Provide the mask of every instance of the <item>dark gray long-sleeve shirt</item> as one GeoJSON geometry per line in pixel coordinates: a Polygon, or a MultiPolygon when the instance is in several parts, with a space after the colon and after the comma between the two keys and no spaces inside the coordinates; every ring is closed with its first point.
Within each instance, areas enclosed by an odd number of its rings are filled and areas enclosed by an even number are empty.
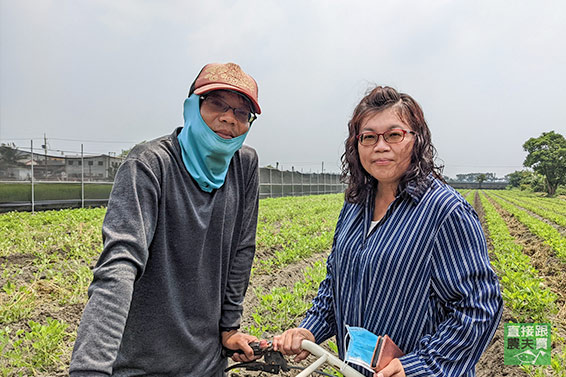
{"type": "Polygon", "coordinates": [[[220,328],[238,328],[255,248],[258,202],[258,157],[252,148],[244,146],[233,156],[223,187],[210,193],[203,192],[188,173],[182,161],[177,129],[173,134],[135,147],[120,168],[115,180],[103,226],[104,249],[94,270],[94,278],[89,290],[89,300],[81,319],[70,367],[71,376],[116,375],[221,376],[227,361],[221,355],[220,328]]]}

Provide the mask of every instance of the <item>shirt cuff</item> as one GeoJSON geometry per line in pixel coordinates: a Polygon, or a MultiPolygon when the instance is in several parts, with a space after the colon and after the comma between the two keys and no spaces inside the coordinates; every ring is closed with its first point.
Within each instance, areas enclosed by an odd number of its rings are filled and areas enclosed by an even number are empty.
{"type": "Polygon", "coordinates": [[[329,338],[335,334],[330,334],[330,330],[328,325],[324,321],[320,321],[315,317],[306,317],[301,323],[298,327],[304,328],[310,331],[313,335],[317,344],[321,343],[325,340],[329,338]]]}
{"type": "Polygon", "coordinates": [[[237,330],[241,327],[238,326],[232,327],[224,327],[220,326],[220,331],[223,332],[228,332],[233,330],[237,330]]]}
{"type": "Polygon", "coordinates": [[[415,353],[410,353],[399,358],[403,367],[405,375],[408,377],[425,376],[429,376],[430,372],[425,366],[421,358],[415,353]]]}

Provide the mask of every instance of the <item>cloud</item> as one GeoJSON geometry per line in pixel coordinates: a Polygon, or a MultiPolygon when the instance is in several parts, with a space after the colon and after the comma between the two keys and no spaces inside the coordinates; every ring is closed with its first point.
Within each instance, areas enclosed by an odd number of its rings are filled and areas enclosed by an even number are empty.
{"type": "MultiPolygon", "coordinates": [[[[0,5],[0,140],[42,137],[121,141],[148,140],[170,132],[181,123],[181,105],[191,82],[205,63],[235,61],[258,80],[263,111],[246,142],[257,148],[262,164],[282,163],[306,169],[319,169],[323,160],[327,169],[337,170],[348,120],[354,107],[371,84],[391,85],[412,95],[422,105],[433,134],[433,140],[451,175],[473,171],[495,172],[500,176],[521,167],[524,156],[521,146],[526,139],[550,130],[563,131],[566,117],[561,109],[566,87],[566,50],[561,47],[566,36],[566,26],[562,20],[566,4],[560,1],[531,2],[479,1],[475,2],[437,1],[288,1],[260,0],[191,2],[183,1],[1,1],[0,5]]],[[[88,147],[92,152],[125,148],[129,145],[90,143],[88,147]]]]}

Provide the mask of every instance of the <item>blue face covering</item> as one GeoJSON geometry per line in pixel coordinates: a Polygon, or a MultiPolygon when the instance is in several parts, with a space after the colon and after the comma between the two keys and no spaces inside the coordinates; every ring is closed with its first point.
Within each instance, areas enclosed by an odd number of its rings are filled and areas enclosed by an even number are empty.
{"type": "Polygon", "coordinates": [[[347,331],[350,338],[345,356],[345,361],[356,364],[365,368],[374,373],[374,371],[371,366],[373,355],[378,340],[378,336],[363,328],[350,326],[346,325],[347,331]]]}
{"type": "Polygon", "coordinates": [[[242,135],[231,139],[225,139],[219,136],[207,126],[200,113],[200,97],[194,93],[184,101],[184,127],[177,137],[181,147],[182,157],[185,166],[190,175],[196,180],[200,188],[206,192],[212,192],[213,189],[217,189],[223,185],[231,159],[236,151],[240,149],[249,131],[242,135]]]}

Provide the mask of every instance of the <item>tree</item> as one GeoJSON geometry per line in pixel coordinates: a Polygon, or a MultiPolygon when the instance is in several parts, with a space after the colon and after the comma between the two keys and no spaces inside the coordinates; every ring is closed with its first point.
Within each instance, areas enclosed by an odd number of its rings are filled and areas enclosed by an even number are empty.
{"type": "Polygon", "coordinates": [[[543,132],[541,136],[537,138],[531,138],[523,144],[523,148],[528,154],[523,164],[525,167],[530,167],[536,172],[544,176],[548,195],[554,195],[559,184],[566,184],[566,140],[563,135],[551,131],[549,132],[543,132]]]}
{"type": "Polygon", "coordinates": [[[546,191],[545,182],[544,177],[536,172],[525,170],[516,171],[505,176],[508,182],[508,186],[512,188],[519,188],[522,190],[531,190],[537,192],[542,192],[546,191]]]}
{"type": "Polygon", "coordinates": [[[122,149],[121,153],[117,156],[120,158],[126,158],[127,156],[133,148],[134,147],[127,149],[126,150],[122,149]]]}
{"type": "Polygon", "coordinates": [[[512,173],[507,174],[505,177],[508,181],[509,182],[509,186],[515,188],[519,188],[524,181],[528,173],[528,172],[524,170],[522,171],[515,171],[512,173]]]}
{"type": "Polygon", "coordinates": [[[489,173],[476,173],[458,174],[456,175],[457,179],[456,180],[460,182],[477,182],[479,181],[479,177],[482,176],[482,182],[486,181],[488,182],[492,182],[496,180],[496,176],[495,173],[491,173],[487,172],[489,173]]]}
{"type": "Polygon", "coordinates": [[[484,173],[477,175],[476,179],[479,183],[479,189],[483,188],[482,187],[482,184],[487,178],[486,174],[482,174],[484,173]]]}
{"type": "Polygon", "coordinates": [[[6,144],[2,143],[0,146],[0,165],[6,167],[13,167],[23,165],[19,160],[26,156],[20,151],[19,151],[14,143],[6,144]]]}
{"type": "MultiPolygon", "coordinates": [[[[133,148],[134,147],[127,149],[122,149],[121,153],[117,156],[121,158],[126,158],[127,156],[133,148]]],[[[139,143],[135,144],[137,145],[142,144],[147,142],[147,140],[144,140],[139,143]]]]}

